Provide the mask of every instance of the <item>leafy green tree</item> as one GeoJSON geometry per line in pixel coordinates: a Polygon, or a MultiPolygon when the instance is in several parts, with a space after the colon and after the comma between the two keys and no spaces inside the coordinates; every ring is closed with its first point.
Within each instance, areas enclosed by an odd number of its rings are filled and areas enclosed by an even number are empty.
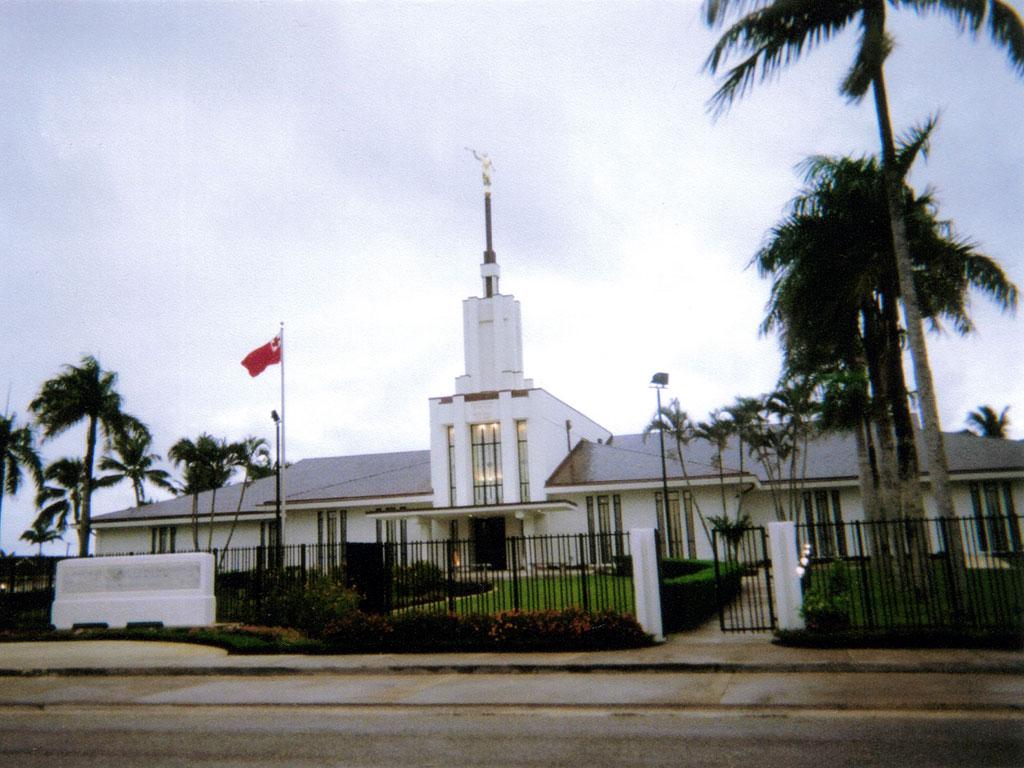
{"type": "Polygon", "coordinates": [[[113,473],[110,477],[116,482],[131,481],[137,507],[148,503],[145,492],[145,483],[149,482],[170,492],[173,488],[168,471],[153,466],[162,459],[158,454],[151,452],[152,438],[148,428],[139,424],[112,438],[111,444],[113,455],[107,454],[100,459],[99,466],[101,470],[113,473]]]}
{"type": "Polygon", "coordinates": [[[95,357],[85,356],[79,366],[65,365],[63,373],[45,382],[30,406],[43,430],[43,441],[55,438],[84,421],[86,425],[86,437],[79,525],[79,556],[88,556],[90,547],[92,494],[95,486],[94,469],[97,440],[101,432],[108,443],[138,421],[123,411],[123,399],[116,389],[117,374],[103,370],[95,357]]]}
{"type": "Polygon", "coordinates": [[[22,484],[25,470],[29,471],[37,487],[42,484],[42,467],[39,455],[35,447],[33,432],[30,425],[16,426],[17,416],[13,414],[0,416],[0,512],[2,512],[2,503],[5,495],[16,496],[22,484]]]}
{"type": "Polygon", "coordinates": [[[940,516],[954,515],[946,458],[923,329],[924,310],[918,302],[912,256],[901,208],[903,182],[909,166],[899,166],[883,66],[895,43],[886,30],[886,6],[914,11],[943,13],[951,17],[961,31],[976,32],[986,25],[993,42],[1006,50],[1013,70],[1024,75],[1024,24],[1012,6],[999,0],[785,0],[704,0],[707,24],[720,25],[732,11],[742,16],[724,32],[707,59],[706,68],[715,75],[734,54],[742,59],[729,70],[710,104],[721,112],[759,80],[769,79],[802,54],[854,24],[861,29],[855,58],[841,85],[840,92],[856,103],[872,92],[881,144],[882,172],[899,292],[904,308],[907,336],[919,395],[931,478],[940,516]]]}
{"type": "Polygon", "coordinates": [[[29,529],[25,530],[19,538],[30,543],[38,545],[38,556],[42,557],[42,549],[43,545],[52,541],[63,539],[63,532],[51,526],[47,525],[45,521],[37,518],[29,529]]]}
{"type": "Polygon", "coordinates": [[[1004,407],[997,415],[994,409],[987,405],[980,405],[977,410],[969,412],[966,420],[969,428],[980,436],[986,437],[1007,438],[1007,429],[1010,423],[1008,416],[1009,406],[1004,407]]]}
{"type": "Polygon", "coordinates": [[[184,464],[184,482],[178,491],[190,494],[193,500],[192,519],[193,544],[195,549],[199,551],[198,495],[203,492],[211,491],[210,516],[207,549],[212,548],[212,542],[216,503],[216,491],[224,486],[230,479],[236,465],[237,452],[233,445],[222,439],[217,439],[206,433],[202,433],[195,441],[188,438],[182,438],[175,443],[168,452],[168,456],[176,466],[184,464]]]}

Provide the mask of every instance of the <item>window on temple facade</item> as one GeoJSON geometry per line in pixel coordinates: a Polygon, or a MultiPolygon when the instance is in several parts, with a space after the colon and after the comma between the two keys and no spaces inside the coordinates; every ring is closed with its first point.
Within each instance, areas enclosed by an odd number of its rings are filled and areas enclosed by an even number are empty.
{"type": "Polygon", "coordinates": [[[496,505],[502,503],[502,480],[500,424],[496,423],[471,425],[471,440],[473,473],[474,505],[496,505]]]}
{"type": "Polygon", "coordinates": [[[518,465],[519,470],[520,500],[522,502],[530,501],[529,469],[528,464],[527,437],[526,420],[516,420],[518,465]]]}
{"type": "Polygon", "coordinates": [[[155,554],[172,553],[176,551],[176,528],[173,526],[162,526],[151,529],[151,553],[155,554]]]}
{"type": "Polygon", "coordinates": [[[447,442],[449,497],[449,506],[457,506],[456,470],[455,467],[455,427],[450,424],[447,428],[447,442]]]}

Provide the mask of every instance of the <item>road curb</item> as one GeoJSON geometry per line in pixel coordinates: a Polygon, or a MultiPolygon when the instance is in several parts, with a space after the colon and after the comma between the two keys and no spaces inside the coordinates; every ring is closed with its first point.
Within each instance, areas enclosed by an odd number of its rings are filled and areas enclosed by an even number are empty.
{"type": "Polygon", "coordinates": [[[707,663],[667,662],[663,663],[581,664],[402,664],[345,666],[290,666],[286,665],[230,666],[73,667],[0,669],[0,677],[67,677],[226,676],[240,677],[417,674],[526,674],[662,673],[813,674],[938,674],[961,675],[1024,675],[1024,663],[959,664],[942,662],[930,663],[890,663],[868,664],[843,662],[764,664],[719,662],[707,663]]]}

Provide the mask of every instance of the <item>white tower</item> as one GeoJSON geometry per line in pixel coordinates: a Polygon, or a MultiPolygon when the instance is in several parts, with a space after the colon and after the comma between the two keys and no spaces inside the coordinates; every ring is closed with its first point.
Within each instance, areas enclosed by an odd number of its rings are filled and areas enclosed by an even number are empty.
{"type": "Polygon", "coordinates": [[[456,378],[456,393],[461,394],[532,388],[532,381],[523,377],[521,320],[519,303],[512,295],[502,295],[498,289],[500,270],[492,244],[490,170],[489,160],[484,163],[486,248],[481,269],[484,297],[470,297],[463,302],[465,375],[456,378]]]}

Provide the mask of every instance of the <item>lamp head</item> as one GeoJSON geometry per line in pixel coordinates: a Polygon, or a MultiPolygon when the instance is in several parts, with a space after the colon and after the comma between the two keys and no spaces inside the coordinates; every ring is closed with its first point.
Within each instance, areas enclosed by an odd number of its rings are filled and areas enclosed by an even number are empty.
{"type": "Polygon", "coordinates": [[[669,379],[669,374],[665,372],[659,372],[654,374],[651,380],[651,384],[655,386],[663,387],[668,385],[669,379]]]}
{"type": "Polygon", "coordinates": [[[277,423],[281,420],[280,419],[279,415],[276,410],[272,410],[271,413],[272,420],[276,423],[277,423]]]}

